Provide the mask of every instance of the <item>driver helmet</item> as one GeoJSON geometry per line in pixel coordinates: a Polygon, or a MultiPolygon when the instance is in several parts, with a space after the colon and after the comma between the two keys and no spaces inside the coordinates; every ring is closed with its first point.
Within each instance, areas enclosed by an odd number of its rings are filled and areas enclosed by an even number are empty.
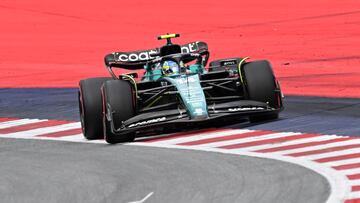
{"type": "Polygon", "coordinates": [[[162,65],[162,70],[163,74],[167,76],[169,75],[178,74],[179,72],[179,66],[175,61],[167,60],[168,61],[164,61],[164,63],[162,65]]]}

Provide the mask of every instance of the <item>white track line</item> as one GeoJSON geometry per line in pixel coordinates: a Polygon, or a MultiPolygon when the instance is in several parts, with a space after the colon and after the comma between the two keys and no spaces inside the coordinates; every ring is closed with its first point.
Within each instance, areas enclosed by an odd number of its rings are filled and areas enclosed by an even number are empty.
{"type": "Polygon", "coordinates": [[[353,169],[339,170],[339,172],[345,174],[343,175],[347,175],[360,174],[360,168],[355,168],[353,169]]]}
{"type": "Polygon", "coordinates": [[[102,140],[87,140],[82,133],[80,134],[73,135],[61,137],[58,139],[56,140],[64,141],[75,142],[90,143],[103,144],[107,144],[105,140],[101,139],[102,140]]]}
{"type": "Polygon", "coordinates": [[[101,139],[103,140],[87,140],[84,136],[83,134],[78,134],[74,135],[61,137],[58,139],[56,140],[64,141],[75,142],[90,143],[103,144],[107,144],[105,140],[101,139]]]}
{"type": "MultiPolygon", "coordinates": [[[[267,140],[267,139],[280,138],[286,136],[300,135],[301,133],[286,132],[284,133],[275,133],[257,136],[244,138],[235,139],[223,141],[208,143],[197,145],[198,146],[209,148],[226,146],[228,145],[245,143],[249,142],[267,140]]],[[[244,150],[248,151],[245,147],[244,150]]],[[[255,145],[258,146],[260,145],[255,145]]]]}
{"type": "Polygon", "coordinates": [[[360,198],[360,191],[356,191],[358,192],[351,192],[347,197],[347,199],[355,199],[360,198]]]}
{"type": "Polygon", "coordinates": [[[197,141],[204,139],[220,137],[225,136],[229,136],[237,134],[242,134],[250,132],[254,132],[251,130],[243,129],[241,130],[228,130],[213,132],[207,132],[195,133],[194,135],[165,140],[163,141],[156,141],[156,143],[161,144],[176,144],[188,142],[197,141]]]}
{"type": "MultiPolygon", "coordinates": [[[[319,141],[331,140],[332,139],[338,138],[338,136],[334,135],[330,136],[321,136],[305,138],[301,138],[294,140],[285,141],[283,142],[275,143],[260,145],[246,148],[248,149],[246,150],[253,151],[269,149],[277,147],[281,147],[293,145],[298,144],[302,144],[314,142],[319,141]]],[[[284,152],[289,151],[294,149],[289,149],[291,150],[286,150],[271,152],[269,153],[273,153],[284,154],[284,152]]]]}
{"type": "Polygon", "coordinates": [[[321,164],[326,165],[332,167],[339,166],[343,165],[352,164],[360,163],[360,159],[358,158],[350,158],[352,159],[347,159],[335,161],[321,163],[321,164]]]}
{"type": "Polygon", "coordinates": [[[49,121],[46,119],[41,120],[39,119],[18,119],[20,120],[16,120],[3,122],[0,123],[0,129],[3,129],[13,127],[29,124],[41,122],[45,121],[49,121]]]}
{"type": "Polygon", "coordinates": [[[84,138],[86,141],[83,142],[98,144],[109,144],[104,140],[87,140],[84,138]]]}
{"type": "Polygon", "coordinates": [[[15,133],[3,134],[1,137],[21,138],[27,137],[31,137],[44,134],[50,133],[59,132],[67,130],[79,128],[81,127],[79,122],[75,122],[77,123],[71,123],[58,125],[47,127],[40,128],[24,131],[17,132],[15,133]]]}
{"type": "MultiPolygon", "coordinates": [[[[312,155],[302,157],[308,159],[313,160],[325,158],[339,156],[346,155],[350,155],[355,153],[359,153],[360,152],[360,148],[351,148],[353,149],[348,149],[340,151],[335,151],[324,153],[312,155]]],[[[358,158],[357,158],[358,160],[360,159],[358,158]]]]}
{"type": "MultiPolygon", "coordinates": [[[[356,144],[360,144],[360,139],[355,139],[353,140],[348,140],[342,141],[326,144],[311,146],[295,149],[290,150],[282,151],[278,154],[288,154],[304,152],[316,150],[328,149],[328,148],[344,146],[349,145],[356,144]]],[[[357,148],[353,148],[351,149],[355,149],[357,148]]],[[[342,137],[337,137],[340,138],[342,137]]],[[[339,151],[341,151],[340,149],[339,151]]],[[[308,156],[307,154],[306,156],[308,156]]]]}
{"type": "Polygon", "coordinates": [[[82,133],[80,134],[78,134],[69,136],[59,137],[58,141],[59,140],[64,141],[79,142],[89,142],[89,140],[88,140],[84,137],[82,133]]]}
{"type": "Polygon", "coordinates": [[[85,138],[84,138],[83,134],[75,134],[73,135],[66,136],[60,137],[38,137],[34,136],[28,137],[18,137],[22,139],[40,140],[61,141],[68,142],[84,143],[91,144],[108,144],[104,141],[106,140],[88,140],[85,138]]]}
{"type": "Polygon", "coordinates": [[[350,185],[355,186],[360,186],[360,179],[356,179],[358,180],[349,180],[350,185]]]}
{"type": "Polygon", "coordinates": [[[137,201],[127,202],[130,203],[144,203],[148,198],[154,194],[154,192],[150,192],[150,193],[143,198],[143,199],[137,201]]]}

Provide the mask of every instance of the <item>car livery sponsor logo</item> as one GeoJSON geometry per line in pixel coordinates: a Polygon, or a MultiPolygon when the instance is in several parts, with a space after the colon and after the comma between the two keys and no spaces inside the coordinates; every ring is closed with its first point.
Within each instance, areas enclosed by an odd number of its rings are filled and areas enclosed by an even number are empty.
{"type": "Polygon", "coordinates": [[[166,117],[159,117],[161,118],[157,118],[153,119],[140,122],[135,123],[128,126],[128,128],[131,128],[144,125],[149,124],[160,122],[165,121],[166,119],[166,117]]]}
{"type": "Polygon", "coordinates": [[[191,43],[181,46],[181,49],[182,53],[191,53],[197,51],[199,49],[198,46],[198,42],[195,42],[191,43]]]}
{"type": "MultiPolygon", "coordinates": [[[[152,50],[147,50],[136,52],[129,52],[131,53],[122,52],[114,53],[118,56],[116,58],[118,61],[127,62],[146,61],[149,60],[156,58],[151,56],[153,54],[157,54],[159,53],[159,49],[150,49],[152,50]]],[[[195,52],[199,49],[198,42],[194,42],[192,43],[191,43],[181,46],[181,49],[182,53],[190,53],[195,52]]]]}
{"type": "Polygon", "coordinates": [[[224,62],[224,65],[234,65],[236,63],[233,61],[227,61],[229,62],[224,62]]]}
{"type": "Polygon", "coordinates": [[[245,107],[243,108],[229,108],[228,111],[233,112],[241,111],[256,110],[264,110],[264,108],[262,107],[245,107]]]}
{"type": "Polygon", "coordinates": [[[236,60],[232,60],[230,61],[223,61],[221,62],[221,66],[225,66],[236,65],[237,63],[237,61],[236,60]]]}
{"type": "Polygon", "coordinates": [[[158,52],[155,48],[154,50],[142,51],[143,52],[126,53],[120,53],[118,56],[118,60],[121,61],[126,62],[131,61],[129,62],[140,61],[144,61],[156,58],[151,56],[153,54],[159,53],[158,52]]]}

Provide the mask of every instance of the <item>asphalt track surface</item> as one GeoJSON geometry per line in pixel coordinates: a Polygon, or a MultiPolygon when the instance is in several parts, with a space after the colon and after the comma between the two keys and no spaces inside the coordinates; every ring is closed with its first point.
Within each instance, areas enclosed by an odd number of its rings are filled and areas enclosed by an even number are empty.
{"type": "Polygon", "coordinates": [[[325,202],[329,194],[329,186],[325,178],[310,170],[289,163],[265,159],[205,152],[120,145],[104,145],[60,142],[1,139],[0,146],[0,174],[7,174],[0,177],[1,182],[0,193],[2,202],[129,202],[138,201],[151,194],[145,202],[279,202],[310,203],[325,202]]]}

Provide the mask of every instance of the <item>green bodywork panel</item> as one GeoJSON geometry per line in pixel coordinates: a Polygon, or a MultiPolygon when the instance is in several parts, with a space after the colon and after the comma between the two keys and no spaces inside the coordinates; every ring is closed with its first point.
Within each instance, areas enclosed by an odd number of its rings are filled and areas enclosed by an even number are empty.
{"type": "Polygon", "coordinates": [[[143,81],[156,81],[160,78],[163,77],[162,74],[162,73],[161,69],[157,69],[155,70],[151,70],[146,72],[143,77],[143,81]]]}
{"type": "Polygon", "coordinates": [[[181,75],[169,77],[164,77],[163,79],[169,82],[175,86],[178,91],[181,98],[187,110],[187,112],[191,119],[202,118],[208,118],[208,114],[206,101],[204,93],[200,83],[199,75],[197,74],[193,74],[189,75],[181,75]]]}
{"type": "Polygon", "coordinates": [[[196,64],[191,65],[189,67],[190,73],[198,73],[202,74],[206,72],[206,71],[202,65],[196,64]]]}
{"type": "Polygon", "coordinates": [[[205,96],[202,88],[200,82],[199,74],[207,73],[203,65],[199,64],[193,64],[188,66],[186,75],[185,73],[168,76],[163,76],[161,69],[147,70],[143,77],[143,81],[166,81],[171,84],[175,86],[183,103],[186,108],[187,112],[191,119],[202,118],[207,118],[208,116],[207,106],[205,96]]]}

